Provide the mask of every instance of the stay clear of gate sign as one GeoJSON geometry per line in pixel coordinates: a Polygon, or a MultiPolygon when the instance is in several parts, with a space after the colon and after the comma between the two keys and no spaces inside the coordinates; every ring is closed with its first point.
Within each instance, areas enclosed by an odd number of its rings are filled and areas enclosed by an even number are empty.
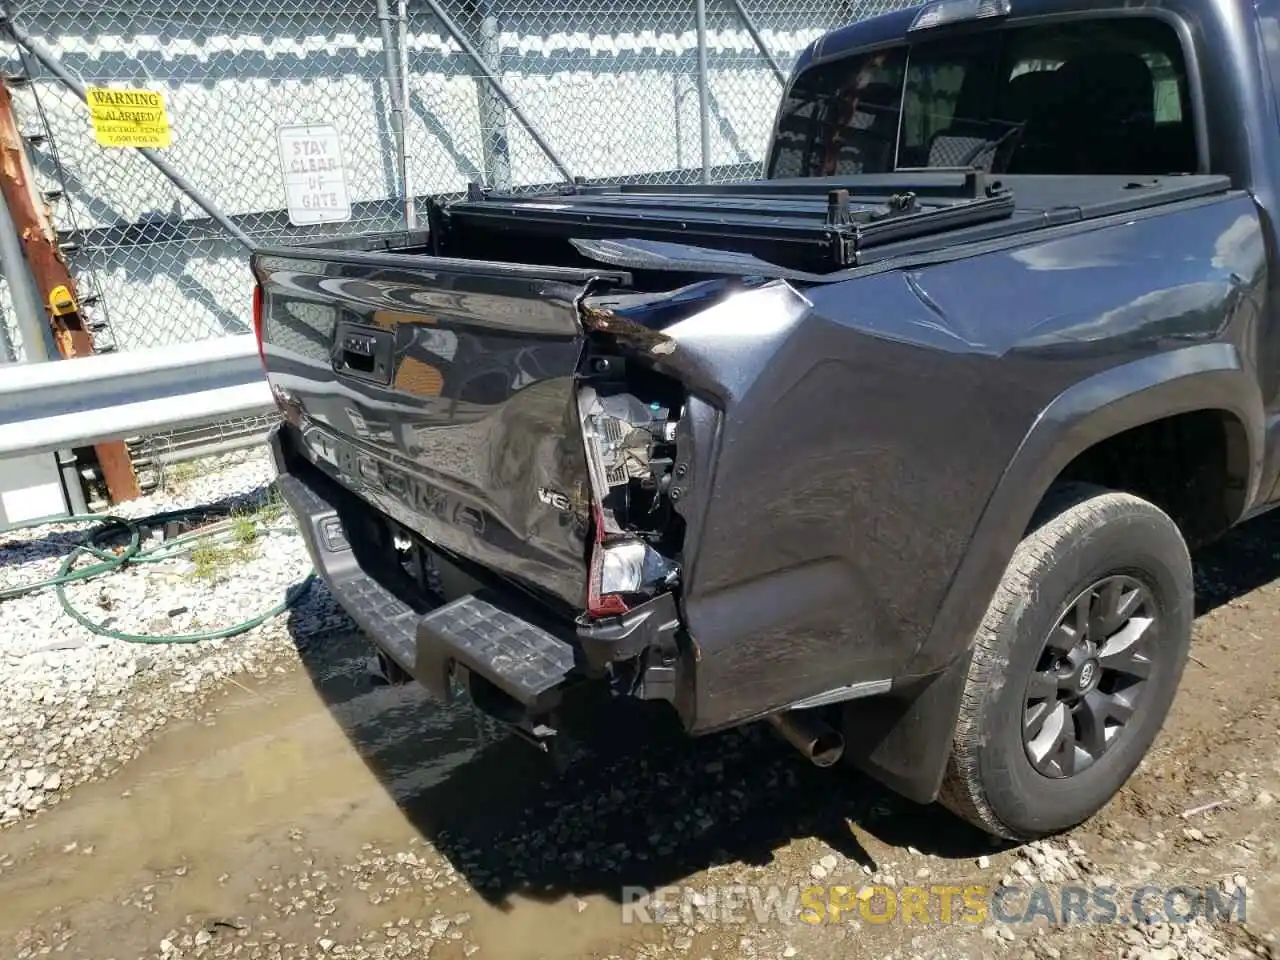
{"type": "Polygon", "coordinates": [[[278,128],[278,142],[290,224],[297,226],[346,221],[352,218],[339,132],[333,125],[316,125],[291,125],[278,128]]]}

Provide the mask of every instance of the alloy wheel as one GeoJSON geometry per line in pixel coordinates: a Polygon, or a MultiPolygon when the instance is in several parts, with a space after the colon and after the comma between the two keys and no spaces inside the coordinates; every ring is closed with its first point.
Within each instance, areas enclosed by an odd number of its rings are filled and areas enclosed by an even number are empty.
{"type": "Polygon", "coordinates": [[[1048,778],[1068,778],[1092,766],[1116,741],[1141,707],[1142,695],[1153,666],[1150,655],[1159,627],[1158,611],[1150,589],[1131,576],[1115,575],[1100,579],[1079,594],[1066,609],[1049,634],[1027,687],[1023,717],[1023,742],[1032,767],[1048,778]]]}

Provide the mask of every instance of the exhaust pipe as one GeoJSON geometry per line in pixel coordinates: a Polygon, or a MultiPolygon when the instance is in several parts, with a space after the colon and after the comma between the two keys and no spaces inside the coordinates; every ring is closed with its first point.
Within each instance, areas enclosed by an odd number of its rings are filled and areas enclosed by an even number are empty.
{"type": "Polygon", "coordinates": [[[795,747],[815,765],[821,767],[829,767],[840,759],[844,750],[844,740],[842,734],[806,710],[791,710],[768,715],[766,719],[782,736],[785,740],[795,747]]]}

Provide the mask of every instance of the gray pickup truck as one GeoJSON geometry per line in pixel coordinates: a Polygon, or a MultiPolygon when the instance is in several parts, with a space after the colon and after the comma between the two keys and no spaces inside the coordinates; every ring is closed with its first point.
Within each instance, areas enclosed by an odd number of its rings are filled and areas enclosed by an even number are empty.
{"type": "Polygon", "coordinates": [[[256,328],[282,422],[271,438],[282,490],[333,593],[379,648],[389,675],[418,681],[442,701],[460,695],[541,745],[555,735],[561,696],[575,683],[600,683],[617,695],[668,702],[692,735],[764,719],[819,765],[845,758],[917,802],[938,801],[992,834],[1023,840],[1071,827],[1100,809],[1133,772],[1165,720],[1187,657],[1195,598],[1188,550],[1276,503],[1280,455],[1280,288],[1275,221],[1280,158],[1280,0],[946,0],[861,22],[821,38],[800,58],[783,96],[761,180],[685,186],[567,184],[508,195],[473,187],[465,197],[427,204],[427,230],[256,252],[256,328]]]}

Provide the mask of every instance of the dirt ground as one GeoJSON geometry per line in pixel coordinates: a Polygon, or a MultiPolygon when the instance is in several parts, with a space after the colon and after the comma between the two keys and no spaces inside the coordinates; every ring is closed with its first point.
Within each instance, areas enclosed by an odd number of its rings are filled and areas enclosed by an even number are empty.
{"type": "Polygon", "coordinates": [[[1252,522],[1196,558],[1200,607],[1191,662],[1166,731],[1133,780],[1102,814],[1070,834],[1028,847],[998,847],[937,808],[919,808],[849,771],[819,771],[760,727],[689,742],[663,710],[610,703],[578,739],[549,760],[513,738],[494,739],[466,708],[439,709],[415,687],[380,686],[369,673],[365,643],[350,631],[310,637],[281,652],[276,665],[228,682],[190,720],[170,724],[113,777],[80,786],[56,806],[0,834],[0,955],[7,958],[260,957],[602,958],[667,957],[951,958],[984,956],[1177,958],[1280,956],[1273,942],[1280,929],[1280,698],[1280,516],[1252,522]],[[890,888],[1000,886],[1023,890],[1007,902],[1026,906],[1035,888],[1116,886],[1121,907],[1113,923],[978,922],[929,907],[929,918],[885,917],[890,888]],[[838,921],[812,924],[715,908],[722,890],[741,884],[782,890],[837,886],[847,908],[838,921]],[[1150,883],[1156,907],[1171,886],[1230,890],[1245,883],[1245,919],[1127,923],[1130,890],[1150,883]],[[671,885],[702,892],[669,922],[641,923],[627,887],[651,891],[671,885]]]}

